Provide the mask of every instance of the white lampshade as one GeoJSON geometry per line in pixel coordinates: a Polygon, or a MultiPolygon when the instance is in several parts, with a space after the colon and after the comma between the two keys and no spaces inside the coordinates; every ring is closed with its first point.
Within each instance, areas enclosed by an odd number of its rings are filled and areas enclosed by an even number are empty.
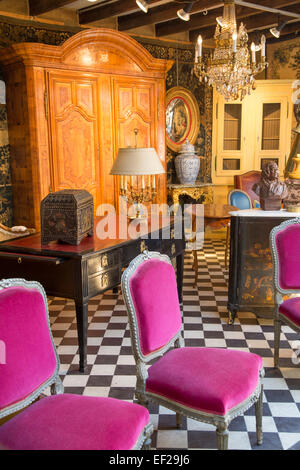
{"type": "Polygon", "coordinates": [[[110,172],[111,175],[126,175],[130,176],[139,175],[153,175],[166,173],[165,172],[164,168],[154,148],[135,148],[130,147],[126,148],[119,148],[117,156],[110,172]]]}

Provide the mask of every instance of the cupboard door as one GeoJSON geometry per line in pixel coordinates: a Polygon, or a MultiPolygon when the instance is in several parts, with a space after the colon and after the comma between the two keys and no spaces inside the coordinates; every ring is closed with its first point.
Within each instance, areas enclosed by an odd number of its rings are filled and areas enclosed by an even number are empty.
{"type": "MultiPolygon", "coordinates": [[[[115,77],[113,81],[114,110],[115,120],[115,158],[119,148],[130,147],[152,147],[156,149],[159,156],[161,157],[159,150],[157,131],[158,125],[158,110],[155,104],[158,100],[157,85],[156,81],[146,80],[135,80],[131,78],[119,78],[115,77]],[[136,136],[135,132],[136,128],[138,132],[136,136]]],[[[156,186],[158,189],[158,200],[161,201],[164,196],[164,190],[162,186],[165,180],[164,177],[156,176],[156,186]]],[[[118,183],[115,184],[117,189],[118,183]]]]}
{"type": "Polygon", "coordinates": [[[50,72],[48,76],[50,124],[50,135],[52,155],[52,191],[58,191],[64,189],[85,189],[93,195],[95,207],[97,207],[99,200],[99,146],[97,118],[97,79],[92,77],[83,78],[75,74],[50,72]]]}
{"type": "Polygon", "coordinates": [[[286,127],[289,109],[288,99],[287,97],[277,96],[277,97],[269,98],[259,97],[256,110],[257,116],[256,142],[255,163],[256,168],[260,170],[262,169],[265,163],[271,160],[277,162],[281,175],[283,174],[287,157],[287,131],[286,127]]]}
{"type": "Polygon", "coordinates": [[[233,175],[238,174],[247,170],[247,156],[249,149],[246,144],[246,122],[247,124],[246,109],[244,103],[238,102],[226,102],[221,96],[217,102],[216,106],[217,120],[217,141],[215,161],[215,170],[216,176],[231,179],[233,175]]]}

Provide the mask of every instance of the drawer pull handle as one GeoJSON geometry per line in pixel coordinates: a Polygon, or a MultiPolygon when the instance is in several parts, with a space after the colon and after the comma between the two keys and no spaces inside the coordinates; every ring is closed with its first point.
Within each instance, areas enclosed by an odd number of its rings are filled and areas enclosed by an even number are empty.
{"type": "Polygon", "coordinates": [[[20,264],[22,263],[22,258],[20,257],[19,256],[17,261],[19,265],[20,264]]]}
{"type": "Polygon", "coordinates": [[[102,288],[106,288],[108,286],[109,282],[109,278],[107,273],[102,276],[102,280],[101,285],[102,283],[102,288]]]}
{"type": "Polygon", "coordinates": [[[102,267],[107,267],[108,265],[108,259],[107,255],[104,255],[102,258],[101,265],[102,263],[102,267]]]}

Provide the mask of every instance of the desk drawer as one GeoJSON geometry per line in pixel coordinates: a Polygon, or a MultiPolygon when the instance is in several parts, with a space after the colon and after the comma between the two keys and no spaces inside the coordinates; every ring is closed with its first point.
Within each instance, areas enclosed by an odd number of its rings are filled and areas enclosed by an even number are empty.
{"type": "Polygon", "coordinates": [[[93,297],[93,296],[112,288],[120,284],[121,278],[121,270],[119,266],[116,268],[98,273],[94,273],[88,277],[88,293],[89,297],[93,297]]]}
{"type": "Polygon", "coordinates": [[[101,254],[95,257],[89,259],[88,264],[88,275],[93,274],[105,271],[111,268],[114,268],[120,265],[121,255],[121,254],[120,250],[115,250],[113,251],[101,254]]]}
{"type": "Polygon", "coordinates": [[[64,259],[57,257],[45,256],[33,255],[29,254],[19,253],[4,252],[0,251],[0,260],[5,260],[3,259],[14,261],[19,264],[20,264],[27,261],[28,262],[40,262],[58,265],[64,262],[64,259]]]}

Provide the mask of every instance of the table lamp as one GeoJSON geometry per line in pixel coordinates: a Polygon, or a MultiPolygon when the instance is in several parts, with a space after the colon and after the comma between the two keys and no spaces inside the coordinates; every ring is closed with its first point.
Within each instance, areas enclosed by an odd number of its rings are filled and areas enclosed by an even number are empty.
{"type": "Polygon", "coordinates": [[[153,201],[157,193],[156,186],[155,175],[166,173],[164,168],[154,148],[146,148],[128,147],[126,148],[119,148],[118,153],[110,173],[112,175],[120,175],[120,195],[124,197],[130,204],[136,204],[136,211],[134,215],[127,217],[134,219],[147,218],[142,212],[141,204],[153,201]]]}

